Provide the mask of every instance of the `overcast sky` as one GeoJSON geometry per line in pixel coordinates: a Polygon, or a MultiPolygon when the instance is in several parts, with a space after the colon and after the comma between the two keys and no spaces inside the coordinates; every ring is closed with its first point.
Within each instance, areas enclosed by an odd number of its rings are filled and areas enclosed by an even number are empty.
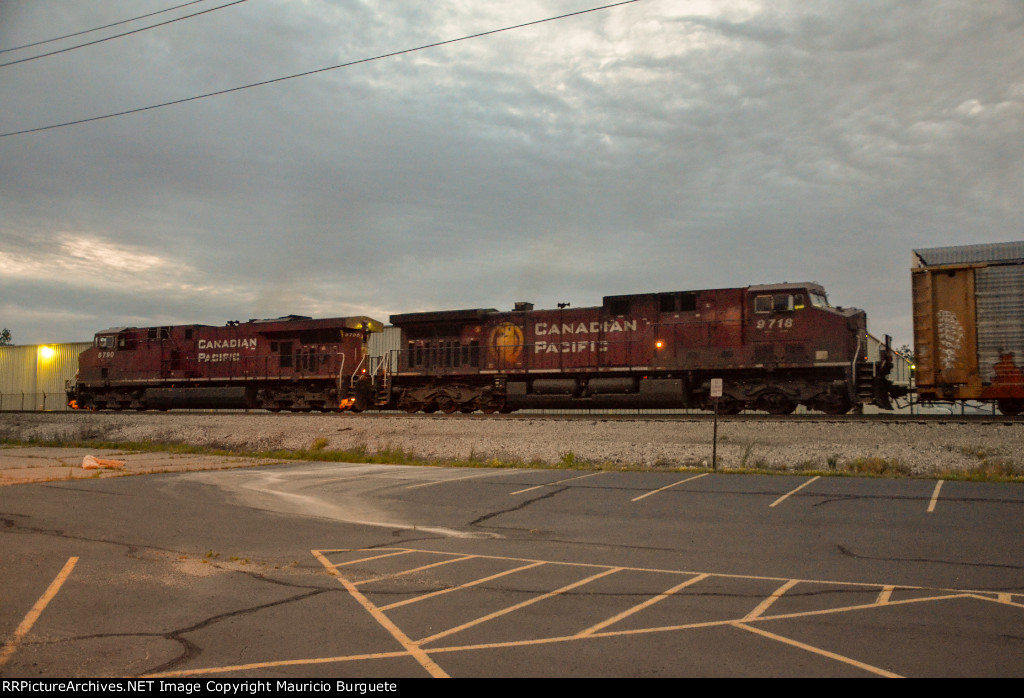
{"type": "MultiPolygon", "coordinates": [[[[911,343],[909,264],[912,248],[1024,239],[1024,3],[1019,0],[736,1],[641,0],[632,4],[173,106],[68,127],[0,138],[0,322],[19,344],[85,340],[108,326],[202,323],[296,314],[324,317],[477,307],[511,308],[513,301],[597,306],[605,295],[809,280],[824,284],[833,304],[865,308],[871,332],[911,343]]],[[[251,0],[225,9],[80,49],[0,68],[0,134],[132,109],[353,61],[598,6],[586,0],[251,0]]],[[[185,0],[0,0],[0,50],[162,10],[185,0]]],[[[228,0],[210,0],[148,19],[35,47],[0,53],[0,64],[225,4],[228,0]]]]}

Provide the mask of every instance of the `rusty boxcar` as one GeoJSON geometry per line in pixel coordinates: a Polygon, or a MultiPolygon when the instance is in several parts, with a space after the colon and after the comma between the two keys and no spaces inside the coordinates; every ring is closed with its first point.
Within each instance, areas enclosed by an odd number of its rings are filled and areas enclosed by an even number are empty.
{"type": "Polygon", "coordinates": [[[1024,250],[1024,241],[914,250],[914,266],[912,270],[913,313],[917,394],[920,401],[945,401],[968,400],[995,401],[1003,414],[1016,415],[1024,411],[1024,250]]]}
{"type": "Polygon", "coordinates": [[[95,334],[94,345],[80,355],[78,377],[68,385],[68,402],[74,407],[99,410],[197,408],[261,408],[273,411],[328,411],[366,408],[372,398],[360,377],[366,375],[366,349],[368,332],[380,330],[381,324],[367,317],[317,319],[293,315],[276,319],[229,323],[223,326],[193,325],[140,328],[128,327],[105,330],[95,334]]]}
{"type": "Polygon", "coordinates": [[[886,345],[869,360],[866,314],[860,309],[832,307],[822,286],[814,283],[789,283],[738,288],[607,296],[599,307],[534,310],[531,304],[520,302],[512,312],[475,309],[392,315],[391,323],[402,330],[402,348],[383,358],[374,371],[379,405],[409,411],[507,412],[522,408],[708,408],[710,378],[724,378],[724,392],[719,409],[732,413],[751,408],[785,415],[800,405],[834,414],[848,412],[854,405],[872,403],[888,408],[891,389],[887,377],[893,356],[886,345]]]}

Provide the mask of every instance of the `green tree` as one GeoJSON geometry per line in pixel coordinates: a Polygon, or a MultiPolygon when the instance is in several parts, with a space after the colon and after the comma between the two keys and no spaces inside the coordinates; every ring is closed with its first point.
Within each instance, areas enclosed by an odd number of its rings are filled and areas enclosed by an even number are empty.
{"type": "Polygon", "coordinates": [[[4,327],[0,333],[0,345],[4,346],[13,344],[10,330],[4,327]]]}

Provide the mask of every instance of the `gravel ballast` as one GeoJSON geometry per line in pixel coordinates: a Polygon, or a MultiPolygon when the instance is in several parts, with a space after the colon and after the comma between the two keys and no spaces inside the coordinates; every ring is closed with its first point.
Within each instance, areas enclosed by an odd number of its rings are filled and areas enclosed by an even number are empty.
{"type": "MultiPolygon", "coordinates": [[[[428,460],[511,461],[556,463],[570,461],[614,466],[662,469],[710,464],[712,452],[712,422],[671,418],[634,420],[612,417],[561,418],[380,415],[297,415],[189,413],[150,414],[79,413],[8,413],[0,415],[0,438],[22,441],[49,441],[163,442],[250,452],[277,449],[366,450],[367,454],[394,448],[428,460]]],[[[755,468],[782,470],[842,470],[855,461],[885,462],[910,475],[925,475],[974,469],[988,462],[1020,469],[1024,464],[1024,424],[1008,422],[961,423],[917,421],[883,422],[767,421],[724,421],[719,423],[718,462],[720,469],[755,468]]]]}

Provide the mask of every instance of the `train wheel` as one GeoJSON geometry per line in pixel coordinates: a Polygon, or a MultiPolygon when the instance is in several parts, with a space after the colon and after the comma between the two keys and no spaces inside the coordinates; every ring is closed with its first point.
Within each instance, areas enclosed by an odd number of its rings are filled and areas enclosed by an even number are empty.
{"type": "Polygon", "coordinates": [[[785,415],[790,414],[796,409],[796,404],[787,396],[780,392],[768,392],[760,397],[758,401],[758,405],[770,414],[777,415],[785,415]]]}
{"type": "Polygon", "coordinates": [[[442,396],[437,398],[437,406],[444,414],[452,414],[458,411],[458,404],[451,398],[446,396],[442,396]]]}
{"type": "Polygon", "coordinates": [[[997,406],[1002,413],[1007,416],[1015,416],[1020,415],[1023,410],[1024,412],[1024,400],[1007,399],[997,400],[997,406]]]}

